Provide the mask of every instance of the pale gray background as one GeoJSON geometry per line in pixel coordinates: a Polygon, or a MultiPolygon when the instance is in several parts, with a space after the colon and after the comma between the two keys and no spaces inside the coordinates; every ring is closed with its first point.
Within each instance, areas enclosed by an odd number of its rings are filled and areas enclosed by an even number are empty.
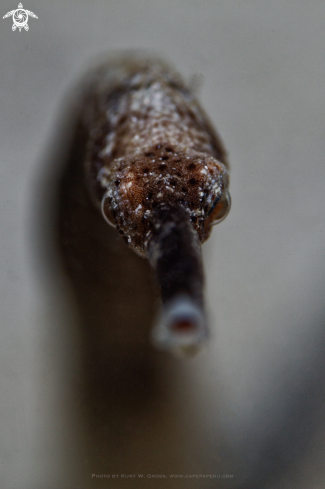
{"type": "Polygon", "coordinates": [[[219,473],[235,474],[228,487],[245,488],[266,487],[325,488],[324,340],[325,300],[324,224],[325,86],[325,5],[323,0],[201,0],[162,0],[76,1],[25,0],[24,7],[36,13],[40,19],[29,19],[30,32],[11,32],[12,19],[1,20],[4,13],[17,7],[15,1],[5,0],[1,3],[0,22],[1,259],[0,420],[0,485],[6,489],[94,487],[78,480],[78,468],[82,460],[82,448],[77,433],[73,393],[78,377],[78,358],[73,328],[63,329],[64,322],[74,323],[63,281],[43,275],[33,232],[37,174],[52,132],[60,119],[63,97],[94,56],[119,48],[143,48],[157,51],[171,61],[187,79],[195,73],[204,80],[199,97],[223,138],[230,153],[232,209],[226,221],[214,230],[213,236],[204,247],[209,310],[216,329],[209,349],[182,367],[196,399],[209,445],[215,425],[226,447],[219,473]]]}

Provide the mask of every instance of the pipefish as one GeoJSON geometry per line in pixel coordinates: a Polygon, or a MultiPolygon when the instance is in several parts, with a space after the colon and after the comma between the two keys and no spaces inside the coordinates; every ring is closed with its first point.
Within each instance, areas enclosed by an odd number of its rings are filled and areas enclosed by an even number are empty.
{"type": "Polygon", "coordinates": [[[220,138],[190,90],[176,71],[160,59],[138,56],[133,54],[117,58],[103,64],[88,75],[81,105],[81,123],[85,136],[85,155],[80,163],[83,167],[85,183],[92,201],[109,225],[114,226],[128,245],[138,254],[147,259],[152,267],[161,290],[162,309],[152,330],[152,340],[158,348],[178,354],[189,354],[195,352],[208,339],[208,333],[203,294],[204,278],[201,254],[201,245],[209,236],[213,225],[222,221],[228,214],[230,207],[230,198],[228,190],[228,163],[225,149],[220,138]]]}

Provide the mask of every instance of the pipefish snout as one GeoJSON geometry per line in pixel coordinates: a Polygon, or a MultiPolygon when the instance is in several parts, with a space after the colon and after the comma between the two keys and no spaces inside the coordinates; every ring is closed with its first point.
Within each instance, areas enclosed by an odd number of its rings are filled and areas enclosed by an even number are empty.
{"type": "Polygon", "coordinates": [[[203,296],[203,272],[201,254],[201,244],[209,237],[212,226],[225,218],[230,208],[230,199],[228,191],[228,166],[226,152],[220,139],[193,95],[176,72],[160,60],[130,55],[104,64],[89,76],[82,112],[82,122],[87,136],[87,146],[84,165],[87,185],[94,204],[100,209],[105,220],[117,229],[127,243],[135,252],[148,259],[155,272],[161,291],[163,306],[152,332],[152,338],[157,347],[177,353],[191,353],[196,351],[208,336],[203,296]]]}

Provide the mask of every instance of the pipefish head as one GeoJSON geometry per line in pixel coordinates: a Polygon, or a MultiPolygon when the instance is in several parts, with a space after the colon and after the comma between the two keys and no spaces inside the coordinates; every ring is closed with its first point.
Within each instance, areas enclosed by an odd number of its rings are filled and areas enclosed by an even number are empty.
{"type": "Polygon", "coordinates": [[[203,153],[191,151],[178,151],[159,145],[153,148],[149,148],[140,153],[114,160],[105,170],[105,177],[107,184],[107,189],[102,202],[102,212],[106,220],[117,228],[124,236],[130,246],[141,255],[146,255],[146,247],[152,228],[152,214],[154,209],[163,204],[167,204],[184,208],[187,212],[193,227],[202,243],[209,237],[213,225],[222,221],[227,215],[230,209],[230,198],[228,190],[228,175],[226,166],[214,158],[203,153]]]}
{"type": "Polygon", "coordinates": [[[137,253],[148,258],[155,271],[161,290],[164,306],[153,332],[153,339],[158,347],[183,353],[194,352],[207,337],[207,329],[203,301],[203,274],[200,245],[209,237],[212,225],[224,219],[230,208],[230,199],[228,191],[228,176],[226,166],[214,158],[205,154],[188,150],[183,151],[159,145],[146,148],[143,152],[114,160],[106,170],[107,191],[102,202],[102,211],[105,219],[116,227],[128,243],[137,253]]]}

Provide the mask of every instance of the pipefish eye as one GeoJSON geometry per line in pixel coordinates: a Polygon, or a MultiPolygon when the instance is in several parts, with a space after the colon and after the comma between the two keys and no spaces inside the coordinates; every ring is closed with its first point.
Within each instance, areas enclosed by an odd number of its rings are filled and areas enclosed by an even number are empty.
{"type": "Polygon", "coordinates": [[[101,205],[102,214],[107,223],[111,226],[115,228],[116,226],[115,221],[111,208],[109,199],[104,195],[101,205]]]}
{"type": "Polygon", "coordinates": [[[230,192],[226,191],[220,195],[215,201],[212,205],[209,211],[207,216],[210,221],[211,219],[212,225],[218,224],[226,218],[230,210],[231,204],[230,192]]]}

